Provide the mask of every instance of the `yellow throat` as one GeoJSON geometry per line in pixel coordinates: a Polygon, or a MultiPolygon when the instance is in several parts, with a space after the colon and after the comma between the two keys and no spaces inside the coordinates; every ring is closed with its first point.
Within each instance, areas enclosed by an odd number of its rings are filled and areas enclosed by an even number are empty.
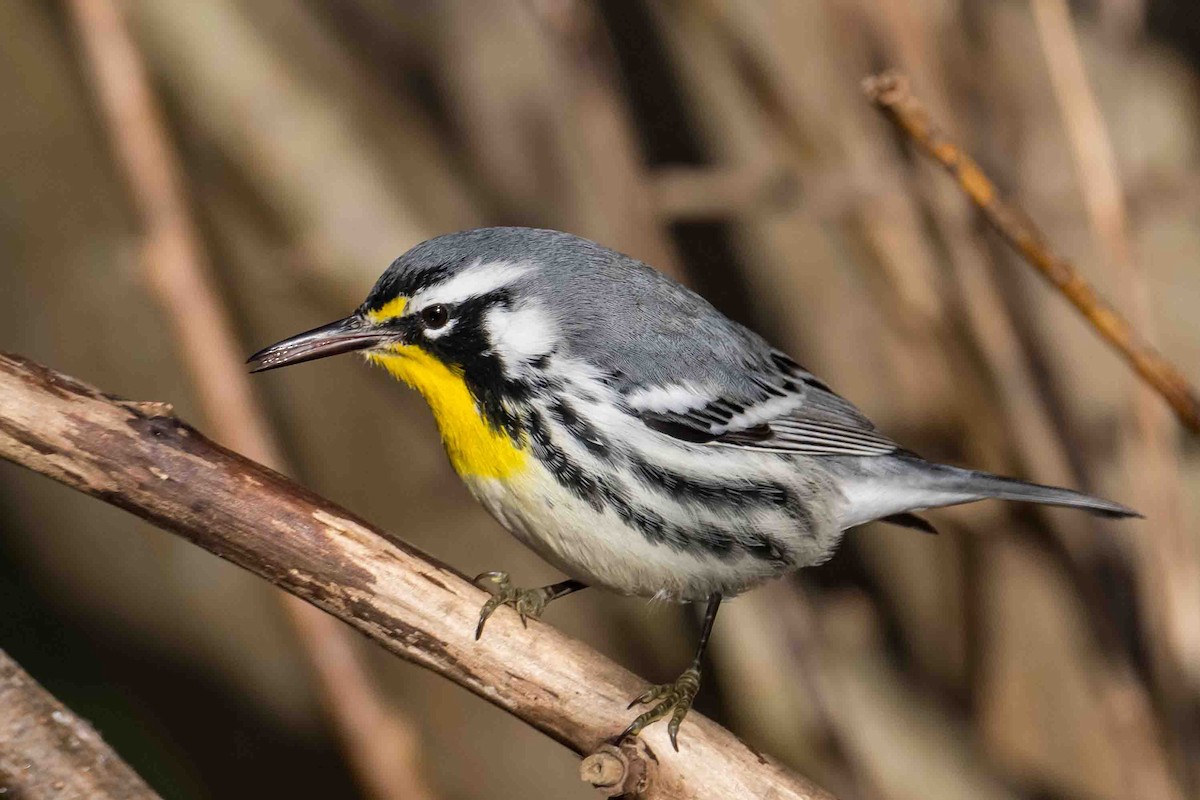
{"type": "MultiPolygon", "coordinates": [[[[492,427],[481,413],[460,372],[447,366],[419,347],[411,345],[396,345],[387,353],[373,352],[366,354],[370,360],[383,366],[393,375],[421,393],[433,412],[452,466],[461,475],[504,479],[512,477],[526,468],[528,456],[510,437],[492,427]]],[[[403,309],[403,298],[391,302],[369,316],[376,322],[398,315],[403,309]]]]}

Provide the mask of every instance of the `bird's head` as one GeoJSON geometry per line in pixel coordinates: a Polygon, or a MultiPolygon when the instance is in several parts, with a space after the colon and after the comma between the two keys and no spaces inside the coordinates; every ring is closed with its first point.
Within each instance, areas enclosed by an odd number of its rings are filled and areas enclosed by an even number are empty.
{"type": "Polygon", "coordinates": [[[422,243],[399,258],[385,271],[360,307],[346,318],[284,340],[255,353],[249,361],[255,373],[338,354],[359,351],[424,392],[428,372],[452,372],[476,387],[498,390],[555,349],[558,323],[545,304],[538,279],[545,258],[535,243],[560,234],[518,229],[483,229],[444,236],[422,243]]]}
{"type": "Polygon", "coordinates": [[[359,352],[421,392],[433,410],[454,465],[460,473],[499,477],[511,474],[523,463],[524,432],[519,413],[521,402],[529,397],[553,353],[559,349],[562,314],[554,314],[546,277],[579,240],[565,234],[527,229],[502,228],[474,230],[443,236],[418,245],[391,264],[356,311],[348,317],[273,344],[250,357],[252,371],[259,372],[344,353],[359,352]]]}

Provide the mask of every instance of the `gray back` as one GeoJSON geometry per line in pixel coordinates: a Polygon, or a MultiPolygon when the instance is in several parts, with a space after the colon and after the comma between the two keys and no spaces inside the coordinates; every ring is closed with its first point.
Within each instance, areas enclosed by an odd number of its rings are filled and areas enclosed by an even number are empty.
{"type": "Polygon", "coordinates": [[[434,271],[450,275],[479,261],[529,263],[537,267],[516,283],[519,296],[541,298],[544,309],[554,314],[563,333],[565,354],[580,358],[615,374],[619,391],[685,382],[709,387],[731,400],[750,399],[760,394],[747,375],[773,371],[770,348],[762,338],[724,316],[700,296],[642,262],[585,239],[562,232],[530,228],[502,227],[471,230],[442,236],[420,244],[395,261],[371,294],[392,295],[424,280],[434,271]]]}

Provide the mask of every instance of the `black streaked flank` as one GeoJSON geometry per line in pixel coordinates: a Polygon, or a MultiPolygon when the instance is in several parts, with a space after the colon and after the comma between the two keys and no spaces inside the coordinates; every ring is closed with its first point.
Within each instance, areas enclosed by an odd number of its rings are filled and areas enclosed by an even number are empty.
{"type": "Polygon", "coordinates": [[[612,454],[607,439],[589,422],[581,417],[570,404],[561,398],[556,398],[550,406],[549,411],[561,425],[594,456],[601,459],[608,460],[612,454]]]}
{"type": "MultiPolygon", "coordinates": [[[[589,474],[553,441],[547,420],[537,411],[529,415],[528,427],[535,455],[562,486],[598,511],[608,507],[624,522],[654,543],[665,545],[678,552],[700,551],[722,558],[731,558],[743,554],[781,564],[789,557],[786,550],[768,537],[751,530],[729,530],[712,523],[683,526],[668,521],[655,510],[632,504],[625,489],[605,478],[589,474]]],[[[781,487],[773,486],[754,487],[740,496],[725,493],[723,488],[682,477],[636,458],[629,463],[635,475],[666,496],[678,501],[684,496],[700,498],[712,504],[746,508],[757,502],[785,508],[811,522],[801,504],[792,502],[789,493],[781,487]]],[[[551,411],[572,436],[577,436],[571,425],[591,426],[559,400],[551,411]]],[[[605,455],[612,456],[616,454],[606,446],[605,455]]]]}
{"type": "Polygon", "coordinates": [[[749,506],[767,506],[783,509],[793,516],[798,513],[796,500],[790,491],[780,484],[765,482],[752,483],[748,482],[741,485],[708,482],[685,476],[633,456],[631,463],[634,473],[656,490],[678,501],[695,503],[716,508],[725,507],[743,508],[749,506]]]}
{"type": "Polygon", "coordinates": [[[729,533],[711,525],[694,526],[686,529],[667,521],[655,511],[634,506],[626,499],[625,495],[603,482],[601,486],[606,501],[626,524],[641,532],[648,540],[656,544],[664,544],[678,553],[699,550],[723,558],[731,558],[735,553],[736,539],[729,533]]]}
{"type": "Polygon", "coordinates": [[[535,454],[563,487],[588,503],[597,511],[603,511],[607,505],[628,525],[639,531],[651,542],[666,545],[677,551],[683,552],[697,548],[721,556],[727,556],[732,553],[734,545],[733,537],[720,531],[707,532],[703,535],[684,530],[668,522],[655,511],[633,505],[628,499],[626,493],[603,479],[588,474],[553,442],[545,419],[537,412],[530,415],[530,432],[535,454]]]}
{"type": "Polygon", "coordinates": [[[552,474],[561,485],[586,502],[597,512],[603,511],[605,502],[611,492],[600,479],[594,478],[582,469],[560,448],[554,443],[544,419],[538,412],[530,413],[529,428],[535,455],[552,474]]]}

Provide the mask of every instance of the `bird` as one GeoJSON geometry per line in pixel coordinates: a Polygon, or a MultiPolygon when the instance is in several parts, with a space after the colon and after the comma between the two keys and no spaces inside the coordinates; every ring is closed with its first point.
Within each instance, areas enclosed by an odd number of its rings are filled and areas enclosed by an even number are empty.
{"type": "Polygon", "coordinates": [[[565,581],[537,588],[518,588],[504,571],[484,572],[474,580],[493,594],[479,614],[476,639],[495,610],[510,606],[524,623],[553,601],[588,587],[661,600],[705,605],[696,655],[676,681],[649,687],[629,704],[647,706],[617,738],[621,740],[670,715],[668,737],[678,751],[678,731],[700,687],[702,657],[721,603],[768,580],[829,560],[848,529],[877,520],[935,533],[919,511],[991,498],[1077,508],[1112,518],[1141,516],[1126,506],[1083,493],[928,461],[885,436],[863,413],[800,364],[688,288],[639,260],[570,233],[532,228],[490,227],[445,234],[417,245],[391,263],[358,308],[345,318],[265,347],[247,360],[253,372],[356,351],[420,392],[433,412],[450,463],[472,494],[510,533],[567,576],[565,581]]]}

